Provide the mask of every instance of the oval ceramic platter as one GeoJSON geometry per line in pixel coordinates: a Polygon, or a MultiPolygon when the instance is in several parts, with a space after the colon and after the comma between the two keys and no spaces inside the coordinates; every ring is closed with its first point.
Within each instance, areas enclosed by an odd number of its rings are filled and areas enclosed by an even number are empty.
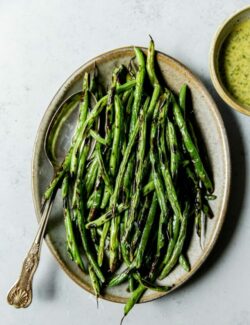
{"type": "MultiPolygon", "coordinates": [[[[192,74],[189,70],[176,60],[164,54],[157,52],[157,60],[163,77],[172,90],[177,92],[183,83],[187,83],[191,90],[195,115],[205,143],[207,148],[214,180],[216,200],[211,202],[214,218],[208,220],[207,225],[205,241],[202,249],[195,233],[194,233],[187,253],[192,269],[187,274],[179,265],[161,284],[174,285],[173,290],[189,279],[203,263],[213,247],[221,229],[224,220],[228,199],[230,183],[230,161],[227,137],[221,117],[213,100],[200,80],[192,74]]],[[[44,139],[51,120],[60,104],[71,94],[80,90],[83,75],[86,71],[91,72],[96,64],[103,82],[108,86],[112,69],[122,63],[127,64],[134,55],[133,47],[124,47],[103,54],[89,61],[72,74],[58,91],[48,107],[42,120],[38,131],[34,149],[32,169],[32,184],[34,203],[37,217],[39,221],[41,217],[40,209],[42,196],[53,175],[53,171],[44,152],[44,139]]],[[[58,195],[50,217],[46,237],[46,241],[52,253],[64,271],[70,276],[73,281],[93,294],[89,277],[85,274],[70,260],[66,249],[62,205],[58,195]]],[[[116,302],[125,303],[129,295],[126,289],[126,285],[121,285],[117,287],[106,289],[101,298],[116,302]]],[[[147,290],[140,302],[153,300],[166,294],[147,290]]],[[[73,130],[73,123],[67,127],[73,130]]]]}

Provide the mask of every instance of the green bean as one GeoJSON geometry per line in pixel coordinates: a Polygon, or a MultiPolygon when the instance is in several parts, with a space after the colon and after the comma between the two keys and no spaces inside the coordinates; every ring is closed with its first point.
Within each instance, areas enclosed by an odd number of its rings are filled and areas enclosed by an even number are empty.
{"type": "MultiPolygon", "coordinates": [[[[96,208],[98,205],[98,197],[97,193],[98,193],[100,189],[97,188],[97,184],[94,192],[95,196],[93,196],[92,201],[92,203],[94,207],[90,209],[89,213],[88,218],[89,219],[93,218],[96,210],[96,208]]],[[[80,197],[82,197],[82,186],[80,183],[79,188],[79,196],[75,197],[77,198],[77,202],[76,207],[77,205],[78,209],[77,211],[76,209],[74,215],[76,219],[77,218],[77,214],[83,214],[83,203],[80,197]]],[[[91,229],[90,234],[96,251],[98,251],[97,238],[97,233],[96,229],[91,229]]],[[[96,261],[94,261],[95,263],[96,265],[96,261]]],[[[84,237],[84,234],[83,235],[84,237]]]]}
{"type": "Polygon", "coordinates": [[[132,110],[134,99],[134,92],[132,91],[130,91],[130,95],[127,102],[126,109],[126,116],[131,116],[132,110]]]}
{"type": "MultiPolygon", "coordinates": [[[[202,219],[203,213],[202,215],[203,207],[204,203],[203,202],[204,198],[201,192],[201,190],[197,176],[193,174],[189,167],[187,165],[186,170],[187,176],[192,180],[195,186],[196,191],[195,208],[195,222],[196,232],[198,236],[201,240],[202,226],[202,219]]],[[[193,125],[190,119],[189,119],[184,115],[186,122],[189,133],[190,131],[190,136],[199,154],[199,152],[198,141],[195,133],[193,125]]],[[[183,85],[180,91],[179,95],[179,99],[180,107],[182,110],[183,113],[185,108],[186,111],[187,91],[188,89],[186,85],[183,85]]]]}
{"type": "Polygon", "coordinates": [[[185,84],[183,84],[180,90],[179,95],[179,103],[180,107],[182,110],[183,116],[185,120],[186,118],[186,99],[187,89],[187,85],[185,84]]]}
{"type": "Polygon", "coordinates": [[[132,293],[132,294],[128,300],[124,307],[124,314],[123,319],[126,316],[133,307],[140,299],[146,290],[147,289],[144,285],[140,284],[132,293]]]}
{"type": "MultiPolygon", "coordinates": [[[[132,154],[133,159],[130,159],[128,163],[128,166],[124,175],[123,186],[123,191],[125,195],[126,199],[126,203],[129,199],[131,188],[133,173],[134,159],[134,154],[132,154]]],[[[131,113],[134,100],[134,92],[132,91],[127,103],[126,110],[126,117],[127,115],[129,116],[128,121],[129,122],[125,123],[125,137],[129,138],[129,123],[131,120],[131,113]]],[[[125,149],[124,147],[123,154],[124,156],[125,150],[125,149]]],[[[124,142],[126,148],[127,144],[126,142],[126,145],[124,140],[124,142]]]]}
{"type": "Polygon", "coordinates": [[[92,76],[90,80],[90,83],[89,88],[90,92],[95,93],[97,93],[98,77],[98,69],[96,65],[95,64],[94,70],[92,74],[92,76]]]}
{"type": "MultiPolygon", "coordinates": [[[[105,138],[107,143],[106,150],[108,149],[110,145],[112,140],[112,136],[113,132],[112,131],[113,115],[114,98],[116,86],[118,82],[118,79],[119,75],[123,69],[123,66],[118,67],[120,68],[115,68],[113,72],[111,86],[108,92],[108,104],[106,109],[105,128],[106,136],[105,138]]],[[[107,186],[105,184],[103,199],[102,198],[101,208],[104,209],[107,205],[109,201],[111,193],[110,192],[107,186]]],[[[109,165],[113,163],[114,158],[112,154],[109,150],[106,160],[109,161],[109,165]]],[[[130,91],[132,90],[128,90],[124,92],[124,94],[130,91]]],[[[117,133],[116,131],[116,135],[117,137],[117,133]]],[[[116,140],[115,138],[114,141],[116,140]]]]}
{"type": "Polygon", "coordinates": [[[111,198],[111,202],[110,204],[113,210],[113,214],[115,214],[118,196],[121,188],[121,184],[126,168],[127,163],[131,153],[131,151],[135,143],[135,141],[139,132],[140,126],[143,120],[143,115],[144,117],[145,112],[141,111],[143,112],[140,114],[140,118],[137,121],[128,144],[122,160],[120,166],[116,179],[115,187],[114,190],[113,194],[111,198]]]}
{"type": "Polygon", "coordinates": [[[129,268],[126,269],[122,272],[117,275],[116,275],[113,277],[111,279],[108,283],[108,287],[113,287],[121,284],[127,280],[130,272],[133,271],[129,268]]]}
{"type": "Polygon", "coordinates": [[[124,92],[121,97],[122,104],[125,105],[128,101],[131,95],[132,93],[133,95],[133,91],[131,90],[127,90],[129,91],[124,92]]]}
{"type": "Polygon", "coordinates": [[[182,137],[185,147],[189,154],[191,158],[197,175],[200,179],[209,193],[213,192],[213,186],[211,181],[205,169],[201,159],[198,151],[192,140],[188,130],[180,108],[178,104],[174,98],[174,96],[172,96],[173,106],[173,110],[176,122],[182,135],[182,137]]]}
{"type": "Polygon", "coordinates": [[[151,99],[148,111],[148,119],[151,119],[159,98],[161,90],[161,87],[159,85],[155,85],[154,88],[154,89],[151,99]]]}
{"type": "Polygon", "coordinates": [[[157,143],[159,154],[159,162],[162,175],[165,185],[167,192],[168,199],[173,210],[176,216],[182,219],[182,214],[181,209],[173,182],[169,169],[165,143],[165,133],[164,124],[168,103],[166,103],[162,109],[159,115],[158,134],[161,134],[158,138],[158,143],[157,143]]]}
{"type": "Polygon", "coordinates": [[[103,231],[101,228],[97,228],[97,233],[101,238],[103,231]]]}
{"type": "Polygon", "coordinates": [[[179,235],[177,241],[170,259],[166,265],[164,267],[159,277],[160,281],[161,280],[167,276],[172,269],[176,264],[182,251],[182,250],[186,236],[187,223],[188,217],[189,207],[187,203],[185,209],[183,216],[183,218],[181,224],[179,235]]]}
{"type": "MultiPolygon", "coordinates": [[[[124,262],[127,267],[131,268],[131,264],[129,258],[129,250],[128,243],[121,240],[120,246],[121,252],[122,257],[124,262]]],[[[121,225],[121,237],[123,236],[125,227],[126,226],[127,212],[128,211],[127,209],[124,213],[124,221],[121,225]]]]}
{"type": "Polygon", "coordinates": [[[94,157],[94,158],[90,165],[84,178],[83,183],[85,184],[85,188],[87,195],[88,198],[93,189],[96,179],[98,171],[98,162],[96,157],[94,157]]]}
{"type": "MultiPolygon", "coordinates": [[[[89,211],[88,217],[88,221],[95,219],[95,216],[97,211],[100,206],[102,197],[103,187],[101,181],[101,168],[99,168],[99,173],[96,182],[94,191],[92,195],[91,196],[92,201],[92,205],[89,211]]],[[[90,230],[91,237],[95,247],[97,254],[99,249],[98,244],[97,232],[95,228],[91,229],[90,230]]],[[[96,152],[99,148],[99,144],[97,144],[96,152]]]]}
{"type": "MultiPolygon", "coordinates": [[[[73,148],[74,144],[79,136],[80,131],[87,118],[89,103],[89,77],[88,73],[85,73],[84,76],[82,89],[84,94],[83,98],[83,102],[80,105],[79,109],[80,113],[79,115],[79,119],[74,136],[73,135],[72,146],[72,154],[73,152],[73,148]]],[[[81,160],[82,158],[81,164],[84,165],[87,157],[86,155],[87,150],[89,149],[83,151],[86,152],[82,155],[85,156],[79,159],[81,160]]],[[[77,189],[79,182],[79,174],[77,177],[76,186],[74,190],[76,196],[77,189]]],[[[84,166],[80,167],[79,168],[79,173],[83,172],[84,166]]],[[[83,139],[81,146],[83,146],[85,141],[85,139],[83,139]]],[[[73,199],[73,203],[74,205],[75,198],[74,196],[73,199]]],[[[79,138],[79,147],[81,142],[79,138]]],[[[81,156],[81,152],[80,150],[80,154],[81,156]]],[[[80,177],[82,176],[81,174],[80,177]]]]}
{"type": "Polygon", "coordinates": [[[103,179],[106,187],[108,191],[109,191],[111,195],[113,191],[113,188],[108,174],[104,165],[104,162],[102,158],[100,147],[98,146],[96,150],[96,154],[97,160],[98,161],[100,170],[101,176],[103,179]]]}
{"type": "Polygon", "coordinates": [[[187,178],[191,180],[194,186],[197,187],[199,182],[199,180],[196,175],[191,169],[189,165],[187,165],[186,167],[185,165],[185,170],[187,178]]]}
{"type": "Polygon", "coordinates": [[[105,279],[99,266],[95,258],[90,249],[89,242],[87,236],[85,227],[84,223],[83,214],[83,208],[82,206],[79,208],[74,209],[75,215],[76,213],[76,218],[81,237],[82,242],[87,258],[99,280],[103,283],[105,282],[105,279]]]}
{"type": "Polygon", "coordinates": [[[105,243],[110,226],[110,222],[106,222],[103,227],[103,230],[100,239],[99,243],[98,256],[98,265],[101,267],[103,263],[104,254],[105,244],[105,243]]]}
{"type": "Polygon", "coordinates": [[[144,286],[146,288],[153,291],[160,292],[166,292],[173,288],[171,287],[173,286],[164,286],[156,285],[142,278],[138,272],[135,272],[133,275],[135,279],[139,282],[139,284],[144,286]]]}
{"type": "MultiPolygon", "coordinates": [[[[135,88],[133,104],[131,117],[130,124],[130,129],[128,138],[131,139],[138,117],[142,100],[143,89],[146,71],[144,56],[143,52],[138,48],[134,48],[139,67],[136,76],[136,88],[135,88]]],[[[134,168],[135,162],[135,158],[133,155],[129,160],[128,165],[126,169],[126,176],[124,180],[123,186],[123,190],[125,193],[128,200],[128,193],[130,190],[130,180],[132,176],[134,168]]],[[[136,201],[138,200],[137,198],[136,201]]]]}
{"type": "MultiPolygon", "coordinates": [[[[102,110],[107,101],[108,96],[107,95],[100,99],[97,103],[89,115],[85,122],[79,129],[78,135],[76,140],[72,144],[64,160],[55,176],[47,189],[44,194],[44,200],[49,199],[53,193],[57,190],[60,185],[63,178],[68,169],[71,167],[71,173],[75,173],[77,168],[77,154],[82,140],[86,137],[85,133],[87,129],[91,127],[95,120],[102,110]]],[[[132,80],[124,84],[116,87],[116,91],[118,94],[128,90],[132,88],[136,84],[136,80],[132,80]]]]}
{"type": "Polygon", "coordinates": [[[132,57],[129,63],[128,68],[128,72],[129,72],[128,76],[131,78],[135,78],[138,71],[137,65],[136,67],[134,60],[135,62],[135,57],[132,57]]]}
{"type": "Polygon", "coordinates": [[[84,75],[82,88],[83,92],[83,100],[80,104],[79,111],[80,112],[79,117],[79,121],[76,130],[76,132],[73,138],[73,143],[75,140],[75,139],[78,135],[79,131],[81,127],[85,121],[87,117],[89,105],[89,74],[86,72],[84,75]]]}
{"type": "Polygon", "coordinates": [[[147,196],[145,200],[142,208],[138,217],[137,226],[135,230],[131,241],[130,250],[130,255],[132,258],[130,259],[133,259],[133,252],[135,249],[139,239],[140,239],[142,226],[141,224],[144,222],[147,215],[146,213],[149,207],[149,196],[147,196]]]}
{"type": "Polygon", "coordinates": [[[98,298],[100,294],[100,284],[98,278],[95,273],[92,266],[90,265],[89,264],[89,268],[88,268],[91,281],[96,297],[98,298]]]}
{"type": "Polygon", "coordinates": [[[167,251],[161,264],[160,269],[163,269],[164,265],[166,265],[169,261],[171,257],[173,251],[177,240],[178,238],[180,226],[181,220],[175,215],[174,214],[173,225],[173,237],[170,238],[169,241],[167,249],[167,251]]]}
{"type": "Polygon", "coordinates": [[[95,140],[101,144],[106,145],[107,143],[106,139],[105,139],[98,134],[97,132],[92,129],[90,131],[90,136],[95,140]]]}
{"type": "Polygon", "coordinates": [[[150,142],[150,159],[152,166],[153,175],[153,179],[160,207],[163,212],[164,216],[166,217],[168,213],[168,209],[166,203],[163,184],[157,167],[158,159],[158,154],[156,145],[157,139],[156,141],[157,131],[157,122],[158,108],[160,107],[160,103],[159,101],[158,105],[155,110],[151,127],[150,142]]]}
{"type": "MultiPolygon", "coordinates": [[[[101,226],[112,219],[112,218],[116,218],[116,214],[115,217],[112,213],[112,210],[108,210],[108,211],[103,214],[103,215],[96,219],[86,224],[86,228],[88,229],[92,227],[99,227],[101,226]]],[[[121,203],[117,208],[117,213],[120,214],[126,210],[127,208],[128,210],[128,205],[121,203]]]]}
{"type": "Polygon", "coordinates": [[[134,94],[134,100],[133,104],[131,120],[130,127],[130,138],[134,129],[140,108],[142,99],[143,88],[146,70],[145,65],[144,55],[142,51],[138,48],[134,49],[139,66],[138,71],[136,77],[136,86],[134,94]]]}
{"type": "Polygon", "coordinates": [[[64,160],[61,166],[57,172],[55,176],[46,190],[44,194],[44,200],[46,200],[50,198],[60,186],[65,175],[67,171],[70,164],[71,156],[71,152],[69,151],[64,160]]]}
{"type": "Polygon", "coordinates": [[[69,179],[68,175],[66,175],[63,181],[61,191],[62,199],[65,200],[66,200],[69,192],[69,179]]]}
{"type": "Polygon", "coordinates": [[[135,289],[135,281],[134,277],[130,274],[129,273],[128,280],[129,284],[128,285],[128,290],[129,292],[133,292],[135,289]]]}
{"type": "MultiPolygon", "coordinates": [[[[188,118],[190,114],[188,114],[187,109],[186,107],[187,97],[188,88],[186,84],[183,84],[180,90],[179,95],[179,104],[183,114],[183,116],[187,124],[187,127],[190,133],[191,138],[194,143],[194,144],[198,151],[199,153],[198,141],[195,133],[194,128],[190,119],[191,118],[188,118]]],[[[186,171],[189,173],[190,175],[190,171],[186,171]]],[[[187,150],[184,147],[185,151],[187,150]]]]}
{"type": "Polygon", "coordinates": [[[159,85],[159,81],[156,75],[155,70],[155,47],[154,42],[152,38],[150,38],[150,41],[148,49],[147,61],[146,65],[147,69],[147,71],[150,81],[153,86],[155,85],[159,85]]]}
{"type": "Polygon", "coordinates": [[[110,198],[110,189],[109,191],[107,187],[104,188],[104,193],[101,204],[101,209],[105,209],[109,202],[110,198]]]}
{"type": "Polygon", "coordinates": [[[121,106],[122,108],[120,112],[121,114],[121,132],[119,148],[119,157],[123,156],[126,149],[127,143],[127,139],[126,139],[129,127],[129,119],[126,118],[126,110],[125,103],[124,105],[121,99],[120,100],[121,106]]]}
{"type": "Polygon", "coordinates": [[[196,190],[195,207],[194,211],[195,217],[195,222],[196,232],[199,238],[200,237],[201,239],[201,230],[202,226],[201,222],[202,216],[202,201],[201,190],[199,186],[197,186],[196,190]]]}
{"type": "Polygon", "coordinates": [[[157,261],[160,256],[161,250],[164,246],[165,242],[164,229],[164,227],[163,227],[166,222],[165,221],[165,217],[163,212],[161,211],[159,219],[158,230],[157,242],[156,257],[155,262],[157,261]]]}
{"type": "Polygon", "coordinates": [[[140,268],[143,260],[143,257],[146,247],[150,233],[155,217],[158,204],[157,197],[156,193],[154,193],[152,200],[146,223],[143,230],[141,239],[137,250],[135,259],[133,263],[137,269],[140,268]]]}
{"type": "Polygon", "coordinates": [[[72,207],[76,207],[77,202],[80,198],[79,199],[80,191],[80,184],[82,180],[83,173],[85,168],[87,159],[89,152],[90,147],[88,143],[84,144],[83,142],[83,147],[81,150],[77,172],[76,178],[73,189],[72,203],[72,207]]]}
{"type": "Polygon", "coordinates": [[[98,101],[100,99],[104,96],[104,90],[101,84],[99,83],[98,84],[96,97],[98,101]]]}
{"type": "Polygon", "coordinates": [[[110,271],[113,272],[114,272],[118,258],[118,254],[119,242],[118,238],[119,232],[120,217],[119,215],[117,216],[111,220],[110,234],[110,238],[109,257],[109,261],[110,271]]]}
{"type": "Polygon", "coordinates": [[[126,170],[124,174],[123,184],[122,185],[122,189],[126,199],[125,198],[126,202],[128,202],[130,198],[132,185],[132,179],[134,175],[133,172],[134,161],[134,157],[133,155],[132,160],[130,159],[127,166],[126,170]]]}
{"type": "Polygon", "coordinates": [[[114,132],[112,148],[111,153],[109,168],[110,168],[110,172],[113,178],[115,177],[119,160],[119,147],[121,132],[121,109],[122,111],[121,102],[119,96],[116,95],[115,98],[115,117],[114,132]]]}
{"type": "Polygon", "coordinates": [[[172,215],[169,219],[167,227],[168,237],[168,238],[172,238],[173,236],[173,217],[172,215]]]}
{"type": "Polygon", "coordinates": [[[186,272],[189,272],[190,270],[190,266],[189,262],[186,257],[182,254],[179,256],[179,263],[186,272]]]}
{"type": "Polygon", "coordinates": [[[161,87],[158,79],[155,72],[154,59],[155,55],[155,51],[154,42],[152,38],[151,38],[148,50],[147,61],[146,66],[148,75],[151,83],[153,87],[154,87],[148,112],[148,118],[150,119],[153,114],[156,105],[161,91],[161,87]]]}
{"type": "Polygon", "coordinates": [[[64,180],[63,181],[62,190],[64,209],[64,222],[65,226],[66,236],[67,249],[69,253],[72,260],[85,272],[85,268],[76,242],[75,235],[73,230],[73,226],[71,218],[69,206],[68,201],[68,193],[69,183],[68,176],[65,176],[64,180]]]}
{"type": "MultiPolygon", "coordinates": [[[[112,131],[111,129],[113,121],[113,113],[114,99],[116,87],[119,76],[123,69],[123,65],[119,67],[114,69],[112,76],[112,81],[111,86],[108,92],[108,96],[106,112],[105,127],[106,135],[106,139],[108,146],[111,142],[112,131]]],[[[129,91],[124,92],[125,93],[129,91]]]]}
{"type": "Polygon", "coordinates": [[[64,204],[64,219],[66,234],[67,249],[70,255],[72,260],[83,270],[85,271],[85,268],[83,263],[77,246],[75,237],[74,235],[72,222],[70,214],[70,210],[68,206],[68,205],[64,204]]]}
{"type": "Polygon", "coordinates": [[[119,94],[123,93],[124,92],[133,88],[136,84],[136,80],[132,80],[134,79],[131,80],[126,82],[126,83],[119,85],[116,86],[116,93],[119,94]]]}
{"type": "MultiPolygon", "coordinates": [[[[134,48],[139,67],[136,76],[136,86],[134,94],[134,99],[132,103],[131,101],[131,105],[133,103],[131,118],[130,122],[129,141],[131,138],[138,118],[138,114],[140,109],[142,98],[144,81],[145,77],[145,73],[146,73],[144,56],[143,52],[138,48],[134,48]]],[[[128,164],[126,175],[130,176],[133,172],[135,161],[134,157],[131,157],[128,164]]],[[[127,191],[127,186],[130,186],[125,182],[123,185],[125,192],[127,191]]]]}
{"type": "Polygon", "coordinates": [[[150,193],[155,189],[154,181],[149,181],[143,188],[142,193],[143,191],[143,196],[146,196],[150,193]]]}
{"type": "MultiPolygon", "coordinates": [[[[99,265],[102,265],[104,252],[104,248],[105,242],[110,226],[110,222],[109,220],[107,221],[106,219],[103,229],[103,233],[100,239],[100,244],[98,254],[98,261],[99,265]]],[[[101,204],[101,208],[105,208],[106,204],[107,205],[110,195],[110,193],[106,191],[105,193],[104,191],[104,196],[101,204]]],[[[107,216],[103,216],[102,215],[103,219],[107,218],[108,214],[105,215],[107,216]]],[[[112,213],[110,213],[111,218],[112,217],[112,213]]],[[[118,213],[119,211],[119,206],[118,208],[118,213]]],[[[99,219],[100,221],[100,218],[99,219]]]]}
{"type": "MultiPolygon", "coordinates": [[[[101,112],[107,103],[108,97],[106,94],[105,96],[100,99],[96,104],[83,124],[79,129],[78,135],[75,142],[73,144],[73,149],[72,147],[70,166],[70,171],[72,175],[75,173],[77,166],[77,156],[79,148],[81,142],[86,136],[86,132],[90,129],[94,122],[101,112]]],[[[120,93],[129,89],[134,86],[135,82],[133,80],[131,81],[126,83],[118,87],[117,85],[116,89],[116,93],[120,93]]]]}
{"type": "Polygon", "coordinates": [[[94,189],[87,202],[87,207],[88,209],[95,208],[99,207],[101,199],[101,188],[102,183],[101,182],[101,172],[99,167],[97,174],[96,181],[94,185],[94,189]]]}
{"type": "MultiPolygon", "coordinates": [[[[127,219],[126,230],[123,239],[126,240],[131,231],[136,214],[136,210],[138,206],[140,198],[141,188],[142,177],[143,173],[144,161],[146,146],[147,127],[146,122],[146,117],[144,117],[144,121],[142,123],[139,141],[137,155],[137,164],[138,166],[136,172],[135,178],[135,182],[136,190],[131,201],[131,207],[128,220],[127,219]]],[[[144,104],[144,111],[147,111],[149,103],[150,98],[148,96],[144,104]]]]}
{"type": "MultiPolygon", "coordinates": [[[[138,287],[133,291],[131,296],[128,300],[125,306],[124,307],[124,315],[121,321],[121,323],[123,319],[129,312],[133,307],[140,299],[144,293],[147,289],[148,288],[144,285],[147,283],[140,283],[138,287]]],[[[170,287],[169,289],[171,289],[170,287]]],[[[152,287],[151,288],[152,290],[152,287]]]]}
{"type": "Polygon", "coordinates": [[[174,124],[168,119],[167,124],[167,131],[166,138],[168,138],[169,145],[170,151],[170,168],[172,179],[176,180],[177,173],[180,166],[181,162],[180,150],[179,149],[177,137],[174,124]]]}
{"type": "Polygon", "coordinates": [[[91,128],[96,119],[99,115],[105,106],[107,101],[107,96],[105,96],[97,102],[95,106],[89,114],[86,120],[79,130],[79,135],[76,139],[75,144],[74,142],[72,153],[70,167],[70,171],[71,175],[74,175],[77,167],[78,162],[77,158],[80,144],[83,139],[85,139],[87,131],[91,128]]]}
{"type": "MultiPolygon", "coordinates": [[[[76,197],[77,202],[76,206],[78,207],[73,209],[73,213],[79,229],[83,246],[86,253],[87,258],[89,262],[92,266],[96,274],[100,279],[103,283],[104,282],[104,278],[100,269],[99,268],[97,263],[89,248],[88,240],[84,226],[85,219],[84,218],[84,211],[82,197],[83,194],[82,189],[82,184],[80,184],[79,189],[79,196],[76,197]]],[[[94,231],[91,232],[91,236],[94,241],[94,244],[96,249],[98,248],[95,242],[95,238],[97,234],[94,228],[94,231]]]]}
{"type": "MultiPolygon", "coordinates": [[[[117,172],[117,168],[119,160],[119,146],[121,139],[121,109],[122,111],[121,102],[119,96],[115,95],[115,100],[114,98],[115,104],[115,121],[114,130],[113,143],[111,152],[110,163],[110,172],[113,178],[114,178],[117,172]]],[[[109,260],[110,264],[110,268],[111,272],[113,272],[115,268],[115,266],[117,259],[119,243],[118,238],[119,225],[120,221],[120,217],[116,215],[116,218],[112,218],[111,222],[110,235],[110,256],[109,260]]]]}
{"type": "Polygon", "coordinates": [[[180,90],[179,95],[179,104],[183,114],[183,116],[186,121],[189,132],[193,142],[198,151],[199,151],[198,141],[195,132],[194,127],[192,123],[190,118],[188,118],[186,110],[187,110],[186,108],[187,96],[188,88],[186,84],[183,84],[180,90]]]}
{"type": "Polygon", "coordinates": [[[205,195],[205,199],[209,200],[207,201],[214,200],[218,197],[215,195],[205,195]]]}
{"type": "Polygon", "coordinates": [[[156,138],[157,134],[157,115],[161,104],[160,100],[154,112],[153,119],[151,127],[150,142],[150,159],[152,166],[154,181],[155,189],[162,214],[160,216],[159,226],[158,231],[157,252],[157,256],[159,256],[161,250],[164,245],[163,224],[166,224],[168,220],[169,209],[166,202],[166,196],[163,184],[160,173],[158,169],[158,161],[157,142],[156,138]]]}

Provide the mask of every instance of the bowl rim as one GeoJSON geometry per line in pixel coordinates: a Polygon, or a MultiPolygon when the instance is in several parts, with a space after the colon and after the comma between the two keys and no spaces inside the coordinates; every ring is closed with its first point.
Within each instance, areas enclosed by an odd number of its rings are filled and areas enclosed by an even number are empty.
{"type": "Polygon", "coordinates": [[[217,92],[222,99],[227,104],[235,110],[248,116],[250,116],[250,107],[247,106],[236,101],[233,96],[232,96],[227,92],[218,75],[216,69],[216,61],[218,53],[216,49],[219,37],[223,31],[228,25],[234,19],[239,15],[245,12],[250,11],[250,5],[247,5],[233,13],[221,23],[214,34],[210,48],[209,59],[209,64],[210,76],[213,84],[217,92]]]}
{"type": "MultiPolygon", "coordinates": [[[[170,61],[178,67],[178,69],[184,71],[187,79],[191,78],[198,88],[202,90],[211,106],[212,111],[218,124],[219,130],[220,130],[225,162],[225,190],[220,212],[218,215],[218,221],[210,240],[209,244],[206,248],[203,253],[189,272],[179,281],[177,285],[167,292],[154,292],[144,298],[142,297],[139,303],[149,302],[155,300],[168,294],[180,286],[192,277],[205,261],[211,252],[220,234],[226,215],[230,191],[231,177],[231,166],[229,145],[227,135],[223,121],[216,104],[204,84],[193,72],[180,62],[172,57],[162,52],[158,51],[155,53],[160,60],[170,61]]],[[[132,52],[135,46],[124,46],[103,53],[91,59],[82,65],[71,74],[57,91],[46,109],[39,125],[33,149],[32,164],[32,195],[37,221],[39,222],[41,218],[40,207],[40,203],[38,193],[34,190],[37,186],[37,180],[35,176],[35,168],[38,164],[38,156],[39,148],[42,144],[43,136],[46,131],[45,129],[47,121],[52,117],[56,109],[55,102],[63,97],[74,81],[85,69],[89,71],[93,69],[97,60],[105,60],[106,57],[118,54],[120,55],[127,51],[132,52]]],[[[48,247],[60,266],[64,271],[72,280],[89,293],[94,294],[94,291],[65,266],[61,257],[55,248],[49,236],[50,235],[45,235],[45,240],[48,247]]],[[[105,300],[118,303],[126,303],[127,298],[115,296],[111,294],[105,293],[99,296],[105,300]]],[[[139,47],[146,53],[147,49],[144,47],[139,47]]]]}

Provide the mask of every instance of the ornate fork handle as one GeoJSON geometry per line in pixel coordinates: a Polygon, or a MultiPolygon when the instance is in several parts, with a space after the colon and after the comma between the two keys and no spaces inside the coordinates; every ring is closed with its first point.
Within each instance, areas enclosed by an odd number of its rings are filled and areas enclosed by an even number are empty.
{"type": "Polygon", "coordinates": [[[48,220],[51,210],[53,199],[49,199],[46,203],[44,209],[41,220],[40,221],[38,230],[34,241],[25,259],[24,260],[22,268],[21,273],[18,280],[11,289],[8,294],[7,299],[8,303],[13,306],[17,308],[24,308],[29,306],[32,301],[32,282],[34,274],[38,266],[40,258],[41,246],[44,234],[47,224],[48,220]]]}

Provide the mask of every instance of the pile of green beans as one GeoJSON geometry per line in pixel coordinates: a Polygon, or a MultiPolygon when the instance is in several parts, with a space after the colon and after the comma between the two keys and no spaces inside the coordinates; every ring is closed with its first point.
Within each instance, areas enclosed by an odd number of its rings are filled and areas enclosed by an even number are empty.
{"type": "Polygon", "coordinates": [[[208,201],[215,198],[213,191],[213,183],[205,166],[207,162],[204,144],[200,144],[200,135],[197,131],[191,100],[191,93],[186,84],[182,86],[177,96],[163,84],[157,75],[154,43],[151,38],[147,54],[139,48],[135,48],[136,63],[115,67],[109,87],[106,91],[100,82],[96,71],[92,74],[85,73],[82,88],[82,94],[79,98],[79,117],[70,148],[60,168],[45,193],[43,198],[48,199],[60,188],[62,193],[67,249],[71,258],[84,272],[88,272],[96,295],[100,296],[106,287],[113,287],[126,282],[131,293],[124,310],[125,316],[147,289],[159,291],[169,291],[171,287],[161,286],[157,281],[165,278],[178,264],[188,273],[191,267],[187,256],[189,241],[195,227],[198,238],[203,237],[207,216],[212,216],[208,201]],[[96,99],[96,104],[91,106],[91,96],[96,99]]]}

